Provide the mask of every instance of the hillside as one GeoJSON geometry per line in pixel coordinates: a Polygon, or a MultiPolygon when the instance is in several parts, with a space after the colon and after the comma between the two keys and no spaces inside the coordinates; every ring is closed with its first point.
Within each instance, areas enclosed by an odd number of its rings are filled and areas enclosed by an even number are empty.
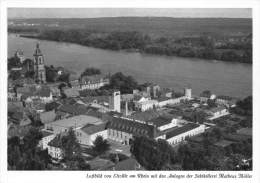
{"type": "Polygon", "coordinates": [[[81,29],[94,30],[100,32],[125,31],[136,31],[141,32],[147,34],[159,36],[178,36],[191,35],[205,33],[210,33],[215,35],[229,35],[227,36],[245,34],[252,32],[252,19],[230,18],[181,18],[159,17],[107,17],[103,18],[87,18],[51,19],[13,19],[8,21],[15,23],[8,27],[16,27],[15,25],[24,23],[31,24],[38,24],[32,27],[45,28],[63,28],[72,29],[70,28],[81,29]]]}

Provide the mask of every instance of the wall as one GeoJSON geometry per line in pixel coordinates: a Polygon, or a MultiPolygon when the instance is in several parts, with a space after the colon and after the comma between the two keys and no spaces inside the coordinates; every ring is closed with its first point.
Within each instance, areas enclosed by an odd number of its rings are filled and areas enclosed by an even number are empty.
{"type": "Polygon", "coordinates": [[[183,141],[188,137],[194,136],[205,132],[205,125],[200,125],[200,126],[196,128],[186,132],[170,138],[166,140],[168,141],[167,142],[173,145],[179,143],[183,141]]]}
{"type": "Polygon", "coordinates": [[[133,138],[132,134],[131,134],[124,132],[112,129],[108,129],[108,138],[112,140],[116,141],[120,143],[122,143],[126,145],[129,145],[129,140],[133,138]]]}

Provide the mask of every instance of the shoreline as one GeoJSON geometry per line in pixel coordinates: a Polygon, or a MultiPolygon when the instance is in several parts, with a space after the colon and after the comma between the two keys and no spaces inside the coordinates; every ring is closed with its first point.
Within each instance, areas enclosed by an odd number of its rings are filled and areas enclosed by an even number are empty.
{"type": "Polygon", "coordinates": [[[237,63],[251,65],[253,64],[248,62],[234,61],[230,61],[215,59],[210,59],[199,57],[192,57],[186,56],[174,55],[160,54],[152,53],[148,53],[139,49],[120,49],[118,50],[102,48],[88,45],[86,45],[74,42],[64,41],[58,41],[50,39],[43,38],[39,36],[36,33],[35,35],[31,34],[31,33],[27,35],[25,34],[18,33],[14,33],[8,32],[8,34],[14,34],[19,36],[19,37],[32,39],[36,39],[48,41],[52,41],[60,43],[67,43],[74,44],[86,47],[95,48],[104,50],[115,51],[115,52],[119,51],[129,53],[137,53],[149,55],[164,56],[169,57],[173,56],[176,57],[185,58],[202,59],[206,61],[218,62],[233,63],[237,63]]]}

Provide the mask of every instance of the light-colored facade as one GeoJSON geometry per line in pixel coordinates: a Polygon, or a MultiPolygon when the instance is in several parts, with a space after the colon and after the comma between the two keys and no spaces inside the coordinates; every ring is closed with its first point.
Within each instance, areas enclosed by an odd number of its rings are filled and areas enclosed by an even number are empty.
{"type": "Polygon", "coordinates": [[[110,82],[109,78],[106,77],[101,75],[97,75],[93,76],[83,76],[80,80],[80,90],[86,90],[84,89],[93,90],[98,89],[104,86],[109,84],[110,82]]]}
{"type": "Polygon", "coordinates": [[[112,129],[108,129],[108,138],[112,140],[125,145],[129,145],[130,140],[133,139],[133,135],[130,133],[124,132],[120,130],[112,129]]]}
{"type": "Polygon", "coordinates": [[[136,109],[141,111],[145,111],[156,108],[158,105],[158,101],[156,100],[143,100],[145,101],[141,101],[135,102],[135,107],[136,109]]]}
{"type": "Polygon", "coordinates": [[[48,149],[48,143],[55,138],[55,134],[53,134],[49,133],[51,134],[45,136],[40,140],[39,145],[42,149],[48,149]]]}
{"type": "Polygon", "coordinates": [[[109,97],[109,106],[111,110],[115,111],[120,113],[121,109],[121,100],[120,91],[116,91],[111,94],[113,95],[109,97]]]}
{"type": "Polygon", "coordinates": [[[106,129],[99,131],[98,131],[94,133],[88,133],[84,131],[81,129],[77,129],[75,133],[79,143],[84,145],[91,146],[93,145],[93,143],[97,137],[98,136],[102,136],[104,140],[108,138],[108,131],[106,129]]]}
{"type": "Polygon", "coordinates": [[[211,120],[216,119],[223,116],[228,115],[229,113],[228,109],[227,109],[224,107],[218,107],[213,109],[209,111],[208,110],[208,114],[212,115],[207,119],[211,120]]]}
{"type": "Polygon", "coordinates": [[[190,88],[185,88],[184,90],[184,94],[186,97],[186,99],[190,100],[192,97],[192,89],[190,88]]]}
{"type": "Polygon", "coordinates": [[[178,144],[179,143],[185,140],[186,138],[194,136],[205,132],[205,125],[198,125],[197,127],[193,128],[182,133],[180,133],[171,137],[167,138],[167,135],[166,138],[167,142],[171,144],[172,145],[178,144]]]}
{"type": "Polygon", "coordinates": [[[50,146],[49,145],[47,146],[48,150],[48,154],[53,158],[60,160],[63,158],[63,154],[62,149],[58,147],[50,146]]]}
{"type": "Polygon", "coordinates": [[[167,105],[175,105],[180,103],[184,100],[188,100],[189,98],[185,96],[181,96],[183,97],[173,98],[171,98],[163,100],[158,102],[158,106],[161,107],[163,107],[167,105]]]}
{"type": "Polygon", "coordinates": [[[178,122],[178,119],[177,118],[173,118],[170,123],[157,127],[159,129],[157,130],[163,131],[177,126],[178,122]]]}

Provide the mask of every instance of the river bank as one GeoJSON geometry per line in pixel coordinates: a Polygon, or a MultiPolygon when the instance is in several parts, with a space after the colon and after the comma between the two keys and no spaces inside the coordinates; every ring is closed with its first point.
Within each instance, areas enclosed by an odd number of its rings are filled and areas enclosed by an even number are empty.
{"type": "Polygon", "coordinates": [[[195,58],[199,58],[209,60],[219,60],[229,62],[252,63],[252,49],[250,45],[250,39],[249,37],[246,43],[237,42],[239,43],[231,43],[226,41],[221,43],[221,46],[213,46],[218,44],[212,40],[215,39],[207,36],[200,36],[193,38],[181,38],[176,40],[172,38],[166,37],[162,37],[157,39],[153,39],[148,35],[137,32],[123,32],[101,33],[92,33],[81,30],[46,30],[38,34],[32,34],[20,35],[21,37],[32,38],[62,42],[79,44],[79,45],[116,51],[136,52],[155,55],[175,56],[182,57],[195,58]]]}
{"type": "MultiPolygon", "coordinates": [[[[132,75],[139,83],[150,82],[158,83],[162,87],[170,87],[180,92],[186,86],[192,87],[194,95],[198,95],[203,90],[208,89],[219,95],[227,95],[242,98],[252,94],[252,65],[250,64],[217,61],[194,58],[187,58],[171,56],[165,56],[142,54],[135,52],[112,51],[83,46],[77,44],[40,40],[40,46],[45,58],[45,64],[48,65],[61,66],[73,71],[76,73],[81,73],[87,67],[93,67],[100,68],[103,72],[112,74],[116,72],[120,71],[126,75],[132,75]]],[[[35,39],[19,37],[14,34],[8,34],[8,57],[12,57],[17,49],[22,49],[26,58],[32,58],[35,47],[35,45],[39,40],[35,39]]]]}

